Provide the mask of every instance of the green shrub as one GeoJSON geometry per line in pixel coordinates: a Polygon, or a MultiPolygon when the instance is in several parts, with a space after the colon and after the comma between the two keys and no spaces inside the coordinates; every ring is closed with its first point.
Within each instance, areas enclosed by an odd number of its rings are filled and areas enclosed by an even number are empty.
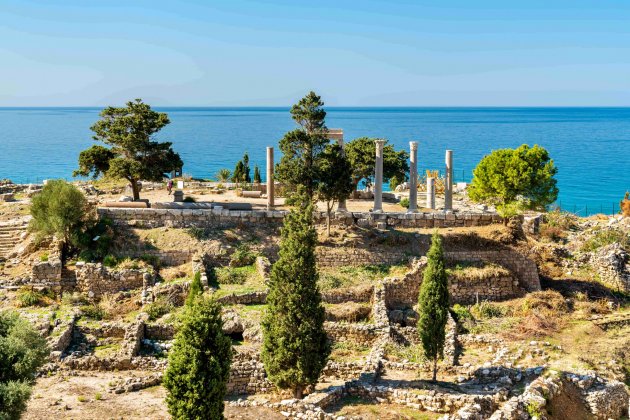
{"type": "Polygon", "coordinates": [[[194,197],[188,196],[184,198],[183,202],[188,203],[195,203],[196,201],[196,199],[194,197]]]}
{"type": "Polygon", "coordinates": [[[400,199],[400,203],[399,201],[400,206],[404,207],[405,208],[409,208],[409,199],[405,197],[405,198],[400,199]]]}
{"type": "Polygon", "coordinates": [[[457,321],[462,322],[465,320],[469,319],[473,319],[473,317],[469,309],[466,307],[459,304],[455,304],[452,308],[452,313],[454,314],[457,321]]]}
{"type": "Polygon", "coordinates": [[[194,275],[193,279],[191,283],[187,298],[185,302],[187,306],[191,306],[194,302],[197,297],[203,294],[203,286],[201,280],[201,274],[198,270],[194,275]]]}
{"type": "Polygon", "coordinates": [[[43,262],[47,262],[49,259],[49,254],[47,253],[45,253],[40,256],[40,261],[43,262]]]}
{"type": "Polygon", "coordinates": [[[596,232],[586,241],[581,245],[581,251],[586,252],[592,252],[602,247],[615,243],[619,243],[623,246],[630,246],[630,235],[618,229],[603,229],[596,232]]]}
{"type": "Polygon", "coordinates": [[[118,261],[116,257],[112,255],[106,255],[103,259],[103,265],[110,268],[114,268],[118,263],[118,261]]]}
{"type": "Polygon", "coordinates": [[[94,320],[102,320],[105,316],[105,310],[98,305],[94,304],[89,304],[79,307],[83,315],[84,316],[94,320]]]}
{"type": "Polygon", "coordinates": [[[23,319],[16,313],[5,311],[0,311],[0,419],[14,420],[19,419],[22,412],[26,409],[26,405],[31,393],[31,384],[37,369],[45,363],[48,353],[46,341],[30,324],[27,320],[23,319]]]}
{"type": "Polygon", "coordinates": [[[149,320],[155,320],[171,312],[175,308],[173,304],[169,302],[164,298],[160,298],[145,306],[144,311],[148,314],[149,320]]]}
{"type": "Polygon", "coordinates": [[[215,269],[216,279],[217,284],[233,284],[242,285],[247,281],[248,275],[247,271],[250,271],[249,267],[238,267],[234,268],[230,267],[231,268],[223,268],[215,269]]]}
{"type": "Polygon", "coordinates": [[[250,251],[249,247],[245,244],[240,244],[237,248],[235,252],[231,256],[229,265],[232,267],[241,267],[253,264],[256,259],[256,254],[250,251]]]}
{"type": "Polygon", "coordinates": [[[477,303],[470,308],[470,313],[474,315],[477,319],[487,319],[492,318],[501,317],[506,314],[503,308],[495,304],[491,303],[487,301],[482,301],[481,303],[477,303]]]}
{"type": "Polygon", "coordinates": [[[161,264],[161,262],[158,256],[154,255],[143,254],[139,259],[143,261],[150,265],[155,269],[159,269],[161,264]]]}
{"type": "Polygon", "coordinates": [[[17,295],[18,307],[45,306],[51,303],[52,299],[54,299],[54,293],[51,291],[37,291],[32,288],[26,286],[19,289],[17,295]]]}
{"type": "Polygon", "coordinates": [[[87,305],[89,302],[86,296],[82,294],[77,292],[72,292],[74,293],[67,293],[63,294],[62,298],[62,302],[63,304],[68,306],[83,305],[87,305]]]}
{"type": "Polygon", "coordinates": [[[202,228],[195,227],[191,227],[186,230],[186,234],[187,233],[192,237],[200,241],[205,240],[209,238],[209,230],[202,228]]]}

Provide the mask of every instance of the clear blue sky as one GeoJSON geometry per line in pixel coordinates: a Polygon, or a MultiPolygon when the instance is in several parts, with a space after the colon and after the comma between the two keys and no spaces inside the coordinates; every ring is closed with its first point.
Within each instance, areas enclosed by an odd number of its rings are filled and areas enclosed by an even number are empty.
{"type": "Polygon", "coordinates": [[[2,0],[0,7],[0,106],[83,106],[117,104],[138,96],[155,105],[173,106],[288,105],[312,88],[323,96],[328,106],[488,106],[519,105],[630,106],[630,0],[477,0],[393,1],[296,0],[276,1],[46,0],[2,0]]]}

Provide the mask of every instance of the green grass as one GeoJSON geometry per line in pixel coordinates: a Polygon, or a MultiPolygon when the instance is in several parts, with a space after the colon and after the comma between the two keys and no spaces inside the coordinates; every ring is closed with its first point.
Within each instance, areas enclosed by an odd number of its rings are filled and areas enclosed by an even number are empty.
{"type": "Polygon", "coordinates": [[[407,265],[369,265],[365,266],[348,266],[331,268],[327,267],[320,270],[320,275],[319,284],[322,291],[356,286],[364,284],[370,284],[386,277],[398,276],[402,276],[409,270],[407,265]]]}
{"type": "Polygon", "coordinates": [[[266,290],[266,286],[263,279],[257,271],[254,265],[250,265],[243,267],[225,267],[215,268],[215,281],[209,280],[210,283],[218,287],[214,294],[215,299],[232,294],[243,294],[266,290]]]}
{"type": "Polygon", "coordinates": [[[120,343],[110,343],[112,344],[101,345],[94,347],[93,352],[94,356],[101,358],[111,357],[115,355],[119,352],[121,347],[120,343]]]}
{"type": "Polygon", "coordinates": [[[602,247],[615,243],[619,243],[623,246],[630,246],[630,234],[624,232],[618,229],[604,229],[595,232],[589,239],[582,244],[581,251],[586,252],[592,252],[602,247]]]}
{"type": "Polygon", "coordinates": [[[394,360],[400,362],[404,360],[414,363],[424,363],[426,360],[423,349],[421,344],[412,344],[407,346],[394,344],[388,344],[386,348],[386,353],[390,360],[394,360]]]}
{"type": "Polygon", "coordinates": [[[357,343],[349,341],[338,341],[333,344],[330,359],[331,359],[337,362],[357,362],[361,361],[368,356],[371,350],[371,347],[361,345],[357,343]]]}

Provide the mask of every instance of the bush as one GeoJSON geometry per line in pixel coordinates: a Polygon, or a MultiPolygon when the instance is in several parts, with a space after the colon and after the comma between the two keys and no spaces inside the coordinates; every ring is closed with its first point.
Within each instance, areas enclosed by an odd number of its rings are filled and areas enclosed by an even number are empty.
{"type": "Polygon", "coordinates": [[[455,304],[452,308],[452,313],[454,314],[456,322],[457,321],[462,322],[467,319],[473,319],[473,317],[471,313],[468,308],[459,304],[455,304]]]}
{"type": "Polygon", "coordinates": [[[110,268],[114,268],[118,263],[118,261],[116,257],[112,255],[106,255],[103,260],[103,265],[110,268]]]}
{"type": "Polygon", "coordinates": [[[173,304],[169,302],[164,298],[160,297],[153,302],[145,306],[144,311],[148,314],[149,320],[153,321],[171,312],[175,308],[173,304]]]}
{"type": "Polygon", "coordinates": [[[240,267],[236,268],[225,268],[215,269],[216,281],[219,284],[233,284],[242,285],[247,281],[248,275],[247,271],[250,271],[249,267],[240,267]]]}
{"type": "Polygon", "coordinates": [[[29,287],[25,286],[20,288],[17,295],[18,307],[45,306],[50,305],[54,298],[54,294],[51,290],[41,291],[37,291],[29,287]]]}
{"type": "Polygon", "coordinates": [[[188,196],[184,198],[183,202],[188,203],[195,203],[196,201],[196,199],[194,197],[188,196]]]}
{"type": "Polygon", "coordinates": [[[407,208],[409,208],[409,199],[405,197],[406,198],[402,198],[399,203],[402,207],[407,208]]]}
{"type": "Polygon", "coordinates": [[[209,238],[209,232],[208,230],[203,228],[191,227],[186,230],[186,231],[190,236],[199,241],[205,240],[209,238]]]}
{"type": "Polygon", "coordinates": [[[492,318],[501,317],[505,315],[505,309],[495,304],[491,303],[487,301],[483,301],[476,304],[471,307],[470,312],[472,314],[479,319],[487,319],[492,318]]]}
{"type": "Polygon", "coordinates": [[[596,232],[586,241],[581,245],[581,251],[586,252],[592,252],[597,250],[602,247],[615,243],[619,243],[625,247],[630,246],[630,235],[618,229],[603,229],[596,232]]]}
{"type": "Polygon", "coordinates": [[[256,254],[250,251],[249,247],[245,244],[240,244],[237,248],[235,252],[231,256],[229,265],[232,267],[241,267],[253,264],[256,259],[256,254]]]}
{"type": "Polygon", "coordinates": [[[94,320],[102,320],[106,315],[104,310],[99,305],[93,304],[89,304],[80,307],[82,314],[87,317],[94,320]]]}
{"type": "Polygon", "coordinates": [[[21,318],[16,313],[4,311],[0,313],[0,419],[19,419],[21,414],[25,409],[31,390],[31,383],[38,368],[44,364],[48,355],[48,349],[45,339],[31,326],[29,322],[21,318]]]}
{"type": "Polygon", "coordinates": [[[45,253],[40,256],[40,261],[43,262],[47,262],[49,259],[49,254],[47,253],[45,253]]]}

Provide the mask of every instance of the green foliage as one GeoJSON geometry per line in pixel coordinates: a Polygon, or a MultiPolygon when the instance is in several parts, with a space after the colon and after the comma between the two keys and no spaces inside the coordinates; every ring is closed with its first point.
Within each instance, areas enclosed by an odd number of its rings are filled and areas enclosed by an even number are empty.
{"type": "Polygon", "coordinates": [[[395,190],[397,186],[405,182],[406,180],[406,176],[401,176],[400,174],[396,174],[398,175],[395,175],[389,179],[389,187],[391,191],[395,190]]]}
{"type": "Polygon", "coordinates": [[[235,284],[240,285],[245,284],[248,278],[249,274],[253,271],[255,272],[255,268],[251,265],[247,266],[233,268],[231,267],[226,267],[215,270],[217,283],[222,285],[231,284],[235,284]]]}
{"type": "Polygon", "coordinates": [[[77,246],[80,250],[79,258],[84,261],[91,261],[100,260],[107,256],[112,242],[114,238],[115,233],[113,229],[111,219],[105,218],[95,220],[91,220],[86,223],[86,227],[83,231],[76,235],[76,242],[77,246]]]}
{"type": "Polygon", "coordinates": [[[275,385],[282,389],[292,388],[295,398],[301,398],[304,387],[316,382],[330,354],[330,346],[323,326],[325,313],[317,283],[318,279],[315,252],[317,236],[312,219],[313,206],[300,190],[299,205],[291,210],[284,220],[284,226],[281,231],[281,241],[278,260],[272,267],[269,284],[268,305],[262,324],[263,333],[262,360],[269,378],[275,385]]]}
{"type": "Polygon", "coordinates": [[[106,315],[105,310],[100,306],[96,304],[88,304],[80,307],[82,315],[88,318],[95,320],[102,320],[106,315]]]}
{"type": "Polygon", "coordinates": [[[324,149],[319,158],[319,168],[320,174],[317,195],[320,200],[327,203],[328,212],[332,211],[332,206],[334,202],[338,202],[349,197],[353,190],[353,186],[351,180],[352,169],[348,160],[345,155],[341,146],[337,144],[329,144],[324,149]]]}
{"type": "Polygon", "coordinates": [[[475,318],[480,319],[487,319],[501,317],[505,315],[505,312],[502,307],[487,301],[481,301],[483,302],[477,303],[470,308],[470,312],[475,318]]]}
{"type": "Polygon", "coordinates": [[[468,319],[473,319],[473,317],[471,313],[468,308],[459,304],[455,304],[452,308],[452,311],[455,315],[456,320],[461,322],[468,319]]]}
{"type": "Polygon", "coordinates": [[[18,420],[25,409],[31,390],[30,385],[38,368],[44,364],[48,355],[48,349],[45,339],[25,320],[20,318],[18,314],[12,312],[2,311],[0,315],[0,419],[18,420]]]}
{"type": "Polygon", "coordinates": [[[197,271],[194,275],[192,280],[187,298],[185,302],[186,306],[192,306],[197,298],[203,294],[203,286],[201,280],[201,272],[197,271]]]}
{"type": "Polygon", "coordinates": [[[630,247],[630,234],[616,228],[614,229],[603,229],[597,231],[583,243],[580,249],[583,252],[592,252],[597,250],[602,247],[615,243],[619,243],[624,247],[630,247]]]}
{"type": "Polygon", "coordinates": [[[223,419],[224,401],[232,356],[231,339],[222,333],[221,307],[211,298],[198,297],[192,305],[186,307],[182,318],[183,322],[176,336],[173,347],[169,354],[169,362],[164,377],[163,384],[168,392],[166,399],[169,412],[175,419],[223,419]]]}
{"type": "Polygon", "coordinates": [[[115,267],[118,263],[118,261],[116,257],[112,255],[106,255],[104,259],[103,260],[103,265],[107,267],[111,268],[115,267]]]}
{"type": "Polygon", "coordinates": [[[275,167],[278,180],[293,189],[297,189],[298,186],[303,186],[309,199],[313,198],[319,182],[320,172],[319,164],[320,156],[329,142],[325,134],[326,129],[325,122],[326,113],[323,108],[324,103],[314,92],[310,92],[291,108],[292,117],[301,127],[285,134],[278,144],[282,154],[281,162],[275,167]]]}
{"type": "Polygon", "coordinates": [[[153,141],[154,135],[170,122],[167,114],[153,111],[148,104],[143,103],[140,98],[126,103],[126,107],[107,107],[101,113],[101,119],[90,128],[95,134],[92,139],[105,143],[109,148],[100,145],[96,145],[81,152],[79,158],[79,169],[74,172],[74,176],[92,176],[96,178],[102,175],[115,179],[125,178],[132,186],[134,199],[139,199],[138,181],[143,180],[160,182],[164,175],[183,166],[180,156],[172,150],[170,142],[161,142],[153,141]]]}
{"type": "Polygon", "coordinates": [[[49,254],[47,253],[45,253],[40,256],[40,261],[43,262],[47,262],[49,259],[49,254]]]}
{"type": "Polygon", "coordinates": [[[242,267],[253,264],[256,259],[256,254],[252,252],[247,244],[242,243],[237,246],[236,250],[231,256],[229,265],[232,267],[242,267]]]}
{"type": "MultiPolygon", "coordinates": [[[[352,177],[355,190],[361,180],[365,179],[369,186],[371,185],[375,175],[375,138],[362,137],[350,141],[344,148],[346,156],[350,162],[353,173],[352,177]]],[[[409,170],[408,160],[409,156],[408,152],[404,151],[395,151],[394,147],[386,142],[383,149],[383,178],[385,182],[395,177],[398,182],[404,182],[407,177],[406,175],[409,170]]]]}
{"type": "Polygon", "coordinates": [[[149,320],[153,321],[174,310],[175,306],[171,303],[164,297],[159,297],[153,302],[145,306],[144,311],[148,314],[149,320]]]}
{"type": "Polygon", "coordinates": [[[245,182],[245,169],[244,165],[242,161],[238,161],[232,174],[232,182],[237,183],[241,183],[245,182]]]}
{"type": "Polygon", "coordinates": [[[188,196],[183,199],[183,202],[190,203],[195,203],[196,201],[194,197],[188,196]]]}
{"type": "Polygon", "coordinates": [[[17,294],[17,302],[19,307],[45,306],[51,303],[52,299],[54,299],[54,293],[51,291],[37,291],[30,287],[25,286],[25,287],[20,288],[17,294]]]}
{"type": "Polygon", "coordinates": [[[187,233],[192,237],[200,241],[205,240],[209,238],[209,230],[202,228],[195,227],[191,227],[186,230],[186,234],[187,233]]]}
{"type": "Polygon", "coordinates": [[[258,165],[255,165],[254,170],[254,175],[253,182],[259,184],[262,182],[261,177],[260,171],[258,165]]]}
{"type": "Polygon", "coordinates": [[[63,180],[49,180],[41,192],[33,197],[30,211],[33,218],[30,223],[30,228],[40,237],[55,235],[67,243],[76,242],[76,238],[84,227],[86,221],[85,216],[89,213],[87,199],[75,186],[63,180]]]}
{"type": "Polygon", "coordinates": [[[405,208],[409,208],[410,203],[408,198],[404,197],[406,198],[402,198],[399,203],[400,205],[401,206],[405,208]]]}
{"type": "Polygon", "coordinates": [[[216,176],[217,181],[224,183],[229,181],[231,178],[231,174],[230,170],[226,168],[222,168],[217,171],[216,176]]]}
{"type": "Polygon", "coordinates": [[[438,358],[442,358],[446,333],[445,329],[448,318],[449,298],[447,277],[441,237],[437,231],[433,234],[431,246],[427,254],[428,262],[423,274],[423,281],[420,288],[418,309],[419,317],[417,325],[425,354],[428,359],[433,361],[433,381],[436,380],[438,358]]]}
{"type": "Polygon", "coordinates": [[[520,212],[523,208],[532,209],[542,209],[554,202],[558,195],[558,190],[555,177],[557,170],[547,150],[537,145],[531,148],[524,144],[516,149],[504,149],[496,150],[482,159],[473,172],[473,179],[468,189],[469,196],[473,201],[490,203],[497,206],[497,209],[502,216],[509,217],[520,212]]]}

